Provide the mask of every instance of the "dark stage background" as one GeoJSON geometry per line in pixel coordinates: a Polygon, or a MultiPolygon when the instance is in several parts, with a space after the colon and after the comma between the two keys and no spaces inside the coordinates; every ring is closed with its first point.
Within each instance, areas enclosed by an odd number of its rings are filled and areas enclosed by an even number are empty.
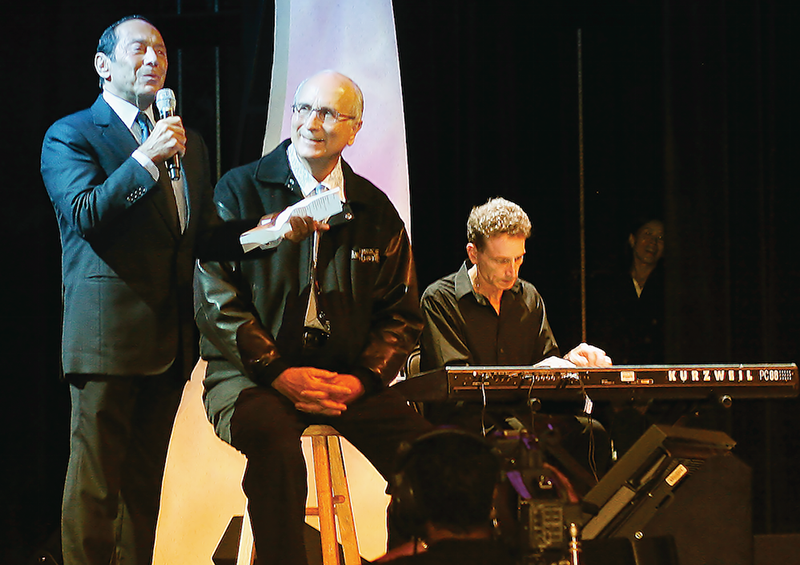
{"type": "MultiPolygon", "coordinates": [[[[421,287],[458,268],[464,257],[464,222],[471,207],[499,194],[519,203],[530,213],[536,229],[522,273],[544,294],[556,336],[565,350],[581,338],[577,31],[581,29],[584,108],[587,263],[589,275],[619,261],[630,219],[645,209],[664,215],[667,232],[667,349],[669,363],[797,362],[800,318],[796,178],[799,81],[795,77],[800,4],[793,0],[560,0],[516,2],[394,0],[405,103],[413,217],[412,228],[421,287]]],[[[179,92],[179,110],[186,124],[202,132],[221,172],[259,157],[265,122],[271,59],[273,4],[256,0],[183,1],[167,0],[4,2],[2,75],[5,79],[3,155],[6,179],[0,232],[8,261],[2,281],[4,376],[0,563],[24,563],[57,532],[61,486],[67,455],[68,393],[59,380],[60,251],[55,220],[38,171],[41,140],[47,127],[57,118],[90,105],[98,93],[91,59],[101,30],[119,17],[136,11],[150,17],[162,31],[171,54],[168,84],[179,92]],[[215,129],[217,87],[220,101],[220,143],[215,129]]],[[[795,400],[740,401],[715,420],[739,442],[735,453],[754,470],[754,527],[757,533],[800,532],[800,479],[795,400]]],[[[380,120],[367,102],[366,120],[380,120]]]]}

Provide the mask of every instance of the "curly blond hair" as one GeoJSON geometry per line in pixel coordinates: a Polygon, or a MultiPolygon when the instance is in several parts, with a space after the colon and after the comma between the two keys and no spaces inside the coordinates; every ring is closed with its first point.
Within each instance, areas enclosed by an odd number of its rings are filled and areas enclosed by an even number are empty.
{"type": "Polygon", "coordinates": [[[487,238],[500,234],[506,234],[512,236],[522,235],[526,238],[530,237],[532,229],[530,219],[520,206],[501,197],[490,198],[485,204],[473,208],[468,218],[467,225],[467,239],[469,243],[473,243],[478,249],[483,249],[487,238]]]}

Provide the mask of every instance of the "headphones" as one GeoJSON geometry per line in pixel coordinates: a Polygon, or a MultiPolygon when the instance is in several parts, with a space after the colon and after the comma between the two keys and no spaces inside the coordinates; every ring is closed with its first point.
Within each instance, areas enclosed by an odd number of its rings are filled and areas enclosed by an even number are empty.
{"type": "MultiPolygon", "coordinates": [[[[446,451],[451,451],[457,454],[466,452],[466,456],[476,459],[492,461],[498,472],[500,468],[500,460],[496,451],[481,437],[466,431],[454,428],[441,428],[425,434],[410,443],[404,442],[399,449],[394,473],[391,477],[391,500],[389,508],[389,519],[399,533],[411,538],[423,538],[427,535],[425,525],[432,519],[436,512],[429,508],[430,500],[426,500],[424,492],[426,488],[424,474],[426,459],[446,451]]],[[[453,480],[452,478],[442,477],[437,474],[435,481],[453,480]]],[[[444,473],[448,465],[442,465],[438,468],[444,473]]],[[[428,469],[428,482],[430,482],[430,473],[435,470],[428,469]]],[[[457,473],[458,469],[450,469],[457,473]]],[[[496,476],[500,473],[492,473],[496,476]]]]}

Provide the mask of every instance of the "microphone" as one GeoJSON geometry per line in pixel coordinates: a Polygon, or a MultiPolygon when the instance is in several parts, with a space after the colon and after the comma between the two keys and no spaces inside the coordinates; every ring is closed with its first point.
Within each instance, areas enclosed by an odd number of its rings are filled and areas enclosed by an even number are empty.
{"type": "MultiPolygon", "coordinates": [[[[157,109],[161,120],[162,119],[175,115],[176,103],[176,98],[172,89],[166,88],[162,88],[157,93],[155,103],[157,109]]],[[[175,181],[180,180],[180,158],[177,153],[170,159],[168,159],[166,163],[169,175],[171,181],[175,181]]]]}

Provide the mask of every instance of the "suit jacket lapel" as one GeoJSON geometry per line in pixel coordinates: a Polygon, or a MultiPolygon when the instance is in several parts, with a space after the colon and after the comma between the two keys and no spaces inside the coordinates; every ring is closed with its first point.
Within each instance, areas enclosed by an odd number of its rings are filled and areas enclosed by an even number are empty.
{"type": "Polygon", "coordinates": [[[100,95],[92,107],[92,113],[95,126],[99,128],[102,132],[103,137],[107,140],[106,146],[109,152],[116,153],[120,164],[125,161],[138,146],[137,142],[133,135],[117,115],[100,95]]]}
{"type": "MultiPolygon", "coordinates": [[[[93,118],[96,126],[102,129],[103,135],[108,141],[107,145],[111,151],[117,152],[120,164],[128,158],[139,145],[132,133],[100,95],[92,107],[93,118]]],[[[173,190],[165,164],[158,165],[159,173],[158,187],[151,191],[149,203],[168,227],[172,235],[177,238],[180,234],[180,230],[173,190]]]]}
{"type": "Polygon", "coordinates": [[[166,166],[162,163],[158,165],[159,173],[159,190],[153,191],[153,200],[163,220],[169,227],[172,234],[176,238],[180,236],[180,228],[176,202],[174,192],[166,166]]]}

